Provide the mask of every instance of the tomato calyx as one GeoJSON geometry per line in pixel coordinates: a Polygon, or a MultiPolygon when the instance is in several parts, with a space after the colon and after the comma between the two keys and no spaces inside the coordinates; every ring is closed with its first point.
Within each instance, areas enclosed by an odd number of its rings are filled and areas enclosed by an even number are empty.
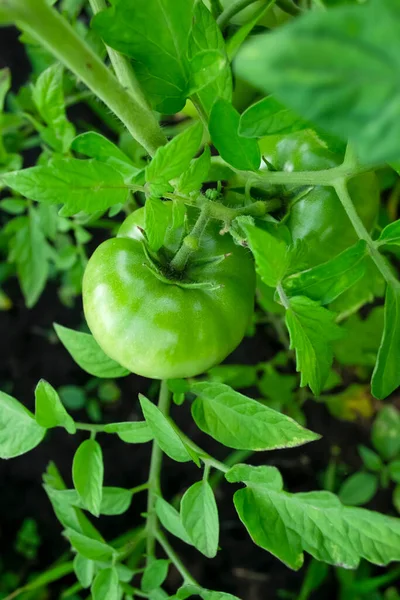
{"type": "MultiPolygon", "coordinates": [[[[160,281],[169,285],[176,285],[183,288],[190,289],[201,289],[214,290],[222,286],[212,281],[195,281],[187,277],[187,268],[183,271],[175,271],[160,253],[152,253],[147,245],[143,240],[142,245],[146,261],[142,265],[150,270],[155,277],[160,281]]],[[[191,262],[194,266],[215,263],[219,263],[231,254],[213,257],[191,262]]]]}

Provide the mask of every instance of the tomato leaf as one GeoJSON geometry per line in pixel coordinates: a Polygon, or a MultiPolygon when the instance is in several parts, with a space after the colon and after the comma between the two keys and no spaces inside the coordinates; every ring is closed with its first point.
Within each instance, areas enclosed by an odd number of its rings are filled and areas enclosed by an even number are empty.
{"type": "Polygon", "coordinates": [[[105,137],[99,133],[94,131],[89,131],[79,135],[72,141],[71,149],[79,153],[110,165],[122,174],[126,179],[140,172],[132,163],[131,159],[117,146],[105,137]]]}
{"type": "Polygon", "coordinates": [[[369,448],[365,446],[362,445],[358,446],[358,451],[363,462],[363,463],[368,470],[376,472],[380,472],[383,467],[383,463],[379,455],[369,448]]]}
{"type": "Polygon", "coordinates": [[[77,364],[84,370],[95,377],[104,378],[113,378],[122,377],[128,375],[129,371],[110,358],[104,353],[91,334],[81,332],[70,329],[55,323],[54,328],[60,340],[77,364]]]}
{"type": "Polygon", "coordinates": [[[385,406],[379,411],[378,415],[373,424],[372,429],[371,439],[374,446],[382,458],[386,461],[395,458],[400,451],[400,412],[393,406],[385,406]]]}
{"type": "Polygon", "coordinates": [[[148,442],[154,439],[153,434],[148,424],[144,421],[135,421],[133,422],[124,422],[104,425],[104,431],[107,433],[116,433],[120,439],[126,443],[137,443],[139,444],[148,442]]]}
{"type": "Polygon", "coordinates": [[[25,222],[23,227],[18,230],[11,244],[11,251],[9,257],[10,262],[15,262],[19,281],[22,289],[27,307],[30,308],[34,306],[42,293],[47,281],[49,273],[49,247],[46,241],[41,227],[39,215],[37,211],[31,208],[25,222]]]}
{"type": "Polygon", "coordinates": [[[289,267],[291,256],[288,246],[284,240],[274,235],[267,230],[255,226],[248,221],[246,217],[242,217],[237,220],[246,233],[248,242],[256,261],[257,270],[261,278],[265,284],[271,287],[275,287],[281,280],[289,267]]]}
{"type": "MultiPolygon", "coordinates": [[[[202,184],[206,181],[211,163],[211,155],[209,147],[207,145],[202,154],[199,158],[192,160],[187,170],[184,171],[180,177],[177,186],[177,190],[183,194],[188,194],[201,188],[202,184]]],[[[175,206],[178,203],[174,203],[175,206]]]]}
{"type": "Polygon", "coordinates": [[[86,558],[96,561],[101,560],[111,560],[116,552],[112,547],[101,541],[89,537],[71,529],[66,529],[64,534],[69,540],[74,549],[86,558]]]}
{"type": "Polygon", "coordinates": [[[91,589],[93,600],[118,600],[120,596],[119,591],[119,582],[118,573],[115,567],[111,567],[102,570],[98,572],[93,582],[91,589]]]}
{"type": "Polygon", "coordinates": [[[145,210],[145,229],[148,242],[151,249],[156,252],[160,249],[164,242],[167,230],[170,224],[172,217],[172,212],[163,201],[156,197],[150,197],[146,199],[145,210]]]}
{"type": "Polygon", "coordinates": [[[292,111],[286,107],[273,96],[268,96],[252,105],[241,115],[239,125],[239,135],[248,138],[260,138],[268,135],[287,134],[311,127],[308,123],[292,111]]]}
{"type": "Polygon", "coordinates": [[[236,64],[238,75],[268,93],[275,93],[278,99],[307,119],[343,139],[351,139],[362,161],[376,163],[399,159],[400,116],[399,97],[396,85],[399,73],[398,54],[398,30],[400,22],[400,11],[391,0],[374,0],[361,6],[343,6],[327,11],[312,11],[271,33],[257,37],[245,47],[239,56],[236,64]],[[379,92],[371,93],[371,81],[379,81],[379,92]]]}
{"type": "MultiPolygon", "coordinates": [[[[109,516],[122,514],[129,509],[132,499],[132,491],[123,488],[113,487],[103,487],[100,508],[100,514],[109,516]]],[[[53,498],[57,498],[60,503],[63,503],[67,506],[72,506],[84,509],[86,508],[85,504],[76,489],[64,489],[62,490],[56,490],[53,494],[53,498]]]]}
{"type": "Polygon", "coordinates": [[[335,357],[341,365],[357,365],[361,366],[374,367],[381,339],[384,319],[383,317],[384,307],[378,306],[372,310],[364,320],[357,314],[352,315],[343,325],[344,336],[333,345],[335,357]]]}
{"type": "Polygon", "coordinates": [[[7,459],[19,456],[35,448],[42,440],[46,432],[45,428],[41,426],[36,422],[32,413],[14,398],[0,391],[0,458],[7,459]]]}
{"type": "MultiPolygon", "coordinates": [[[[283,483],[279,471],[273,467],[264,467],[265,479],[245,473],[245,487],[234,494],[234,503],[239,516],[255,543],[270,552],[292,569],[297,570],[303,565],[303,550],[309,553],[318,560],[330,564],[353,569],[358,567],[361,557],[380,566],[400,558],[400,522],[396,519],[364,509],[343,506],[335,495],[328,492],[288,493],[283,491],[283,483]]],[[[227,481],[237,481],[237,466],[227,473],[227,481]]]]}
{"type": "Polygon", "coordinates": [[[144,396],[140,394],[139,399],[142,408],[143,414],[149,427],[153,434],[156,441],[160,447],[169,457],[178,462],[189,462],[192,458],[185,445],[171,423],[155,405],[144,396]]]}
{"type": "Polygon", "coordinates": [[[108,45],[133,59],[135,63],[135,73],[152,105],[160,112],[166,114],[173,114],[179,111],[184,105],[189,86],[189,72],[188,45],[193,9],[193,0],[138,0],[133,3],[129,0],[121,0],[112,7],[96,15],[92,22],[94,28],[108,45]]]}
{"type": "Polygon", "coordinates": [[[147,565],[144,571],[141,582],[141,589],[147,593],[161,586],[164,582],[167,576],[169,567],[169,561],[164,559],[160,559],[158,560],[154,560],[147,565]]]}
{"type": "Polygon", "coordinates": [[[392,223],[391,223],[385,227],[378,238],[377,243],[380,245],[386,244],[391,245],[396,245],[396,246],[400,245],[400,220],[398,220],[392,223]]]}
{"type": "Polygon", "coordinates": [[[191,540],[182,523],[181,517],[178,511],[161,497],[156,500],[156,513],[161,523],[165,529],[186,543],[192,545],[191,540]]]}
{"type": "Polygon", "coordinates": [[[216,98],[220,97],[230,101],[232,96],[232,75],[226,51],[224,38],[215,20],[210,12],[205,5],[202,0],[197,0],[194,7],[192,15],[192,28],[189,40],[189,55],[191,59],[191,65],[192,73],[196,71],[196,64],[200,56],[204,56],[204,53],[212,51],[216,52],[220,57],[218,65],[218,72],[214,71],[211,81],[207,81],[210,77],[209,68],[203,73],[201,90],[199,84],[196,95],[196,99],[201,106],[205,114],[209,116],[214,102],[216,98]]]}
{"type": "Polygon", "coordinates": [[[235,391],[226,385],[218,383],[199,382],[191,384],[190,391],[198,396],[192,406],[192,415],[198,427],[203,431],[224,445],[233,448],[259,451],[298,446],[319,439],[318,435],[302,427],[289,417],[271,409],[263,404],[235,391]]]}
{"type": "Polygon", "coordinates": [[[386,293],[384,315],[384,329],[375,367],[373,373],[371,383],[372,394],[379,399],[384,399],[396,389],[400,384],[400,371],[398,367],[400,359],[400,285],[393,286],[390,282],[387,286],[386,293]]]}
{"type": "Polygon", "coordinates": [[[342,334],[341,329],[334,322],[335,314],[321,306],[316,302],[304,296],[294,296],[290,301],[286,314],[286,323],[290,336],[290,348],[295,350],[297,371],[301,373],[301,386],[309,385],[315,396],[320,393],[327,379],[333,361],[333,353],[331,342],[340,338],[342,334]]]}
{"type": "Polygon", "coordinates": [[[338,492],[338,496],[340,500],[344,505],[359,506],[368,503],[374,496],[378,488],[378,480],[377,476],[370,473],[358,472],[346,479],[342,484],[338,492]]]}
{"type": "Polygon", "coordinates": [[[201,144],[203,132],[203,127],[201,123],[198,123],[186,129],[175,137],[165,146],[161,146],[157,151],[151,162],[146,168],[145,173],[147,185],[150,195],[160,196],[167,191],[172,189],[168,182],[180,176],[189,167],[191,159],[195,156],[201,144]]]}
{"type": "Polygon", "coordinates": [[[219,524],[218,511],[213,491],[210,485],[205,479],[192,485],[184,494],[181,501],[181,516],[183,527],[188,534],[194,546],[203,554],[208,558],[212,558],[216,556],[218,548],[219,532],[219,524]]]}
{"type": "Polygon", "coordinates": [[[49,383],[42,379],[38,384],[35,390],[36,407],[35,414],[36,422],[41,426],[47,428],[51,428],[60,426],[65,428],[70,434],[74,434],[76,431],[76,427],[73,419],[67,412],[64,407],[57,392],[49,383]]]}
{"type": "Polygon", "coordinates": [[[73,561],[74,569],[75,574],[79,582],[82,586],[85,589],[89,588],[92,582],[94,577],[95,567],[95,563],[91,560],[77,553],[73,561]]]}
{"type": "Polygon", "coordinates": [[[288,296],[305,296],[323,304],[328,304],[338,297],[363,277],[365,273],[366,242],[360,239],[355,245],[347,249],[329,261],[298,273],[291,275],[283,281],[283,287],[288,296]]]}
{"type": "Polygon", "coordinates": [[[121,174],[111,166],[102,162],[93,159],[87,160],[81,160],[73,158],[54,158],[49,165],[33,167],[0,175],[3,182],[12,189],[31,199],[52,204],[64,204],[62,212],[63,216],[71,216],[80,212],[94,213],[98,211],[103,211],[116,204],[123,204],[126,200],[128,192],[121,174]]]}
{"type": "Polygon", "coordinates": [[[102,490],[104,470],[101,446],[94,439],[84,440],[77,450],[74,456],[72,470],[72,475],[75,488],[79,495],[85,508],[90,511],[93,515],[98,517],[100,515],[102,496],[102,490]]]}
{"type": "Polygon", "coordinates": [[[63,68],[58,62],[49,67],[40,74],[32,90],[32,99],[41,117],[48,127],[48,129],[43,128],[41,135],[44,141],[49,144],[57,151],[63,153],[68,151],[75,134],[74,126],[69,122],[66,115],[65,108],[63,85],[63,68]]]}
{"type": "Polygon", "coordinates": [[[222,98],[218,98],[213,105],[210,116],[209,129],[212,140],[222,158],[236,169],[257,171],[259,169],[261,160],[260,150],[256,140],[240,137],[238,131],[240,119],[239,114],[229,101],[222,98]]]}

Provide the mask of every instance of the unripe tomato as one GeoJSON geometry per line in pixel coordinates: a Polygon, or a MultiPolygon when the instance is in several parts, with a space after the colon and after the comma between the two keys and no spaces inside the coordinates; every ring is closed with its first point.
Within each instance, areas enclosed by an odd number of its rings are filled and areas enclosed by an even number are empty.
{"type": "MultiPolygon", "coordinates": [[[[294,242],[302,242],[302,257],[306,266],[312,266],[329,260],[356,242],[358,237],[333,187],[317,187],[291,189],[287,216],[285,222],[291,231],[294,242]]],[[[313,131],[305,130],[285,137],[273,136],[261,140],[261,152],[276,170],[291,171],[311,171],[331,168],[341,164],[343,157],[329,150],[313,131]]],[[[369,231],[373,228],[378,214],[380,194],[377,177],[373,172],[357,175],[349,183],[349,192],[355,207],[365,226],[369,231]]]]}
{"type": "MultiPolygon", "coordinates": [[[[102,243],[90,258],[83,278],[83,300],[85,316],[92,334],[106,354],[134,373],[151,378],[165,379],[196,376],[219,363],[234,350],[243,338],[253,310],[255,283],[254,265],[249,251],[236,245],[229,235],[220,235],[218,222],[210,221],[200,241],[200,249],[193,254],[183,273],[172,273],[169,263],[177,249],[182,235],[170,236],[169,241],[154,260],[145,251],[143,241],[144,209],[139,209],[128,217],[122,225],[118,237],[102,243]]],[[[189,214],[189,224],[199,214],[194,209],[189,214]]]]}

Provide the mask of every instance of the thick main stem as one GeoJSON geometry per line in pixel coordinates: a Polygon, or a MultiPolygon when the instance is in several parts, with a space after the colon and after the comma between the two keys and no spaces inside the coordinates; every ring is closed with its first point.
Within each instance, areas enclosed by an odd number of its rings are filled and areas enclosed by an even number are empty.
{"type": "MultiPolygon", "coordinates": [[[[131,65],[126,57],[106,44],[105,46],[116,76],[122,85],[135,99],[139,104],[148,109],[150,108],[144,95],[131,65]]],[[[94,14],[106,10],[107,6],[105,0],[88,0],[94,14]]]]}
{"type": "Polygon", "coordinates": [[[13,15],[17,24],[48,50],[90,88],[96,96],[105,103],[108,107],[123,123],[134,138],[148,151],[150,155],[154,155],[158,147],[167,142],[152,111],[141,103],[119,83],[113,74],[93,51],[77,34],[71,26],[56,10],[52,8],[43,0],[0,0],[0,8],[5,7],[13,15]]]}
{"type": "MultiPolygon", "coordinates": [[[[152,448],[148,484],[147,518],[146,525],[146,531],[147,537],[146,546],[147,564],[154,558],[155,550],[157,523],[158,522],[155,507],[157,496],[160,492],[160,475],[161,471],[163,454],[161,449],[154,439],[152,448]]],[[[162,379],[160,388],[158,406],[159,410],[166,416],[168,415],[170,403],[170,393],[166,381],[162,379]]]]}

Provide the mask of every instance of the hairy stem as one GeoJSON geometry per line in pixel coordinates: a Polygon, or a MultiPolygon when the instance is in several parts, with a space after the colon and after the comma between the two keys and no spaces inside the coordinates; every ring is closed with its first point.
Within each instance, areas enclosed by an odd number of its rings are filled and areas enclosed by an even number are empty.
{"type": "Polygon", "coordinates": [[[166,538],[158,529],[156,533],[156,538],[164,550],[168,557],[181,575],[183,579],[185,584],[194,585],[198,586],[199,585],[187,569],[166,538]]]}
{"type": "MultiPolygon", "coordinates": [[[[146,532],[147,538],[146,545],[147,565],[154,558],[155,550],[155,539],[158,521],[155,509],[155,505],[157,496],[160,492],[160,477],[163,453],[156,441],[154,439],[152,447],[148,484],[147,518],[146,525],[146,532]]],[[[159,410],[166,416],[168,415],[170,403],[170,394],[165,380],[162,380],[160,388],[158,406],[159,410]]]]}
{"type": "MultiPolygon", "coordinates": [[[[344,163],[338,166],[328,169],[313,171],[295,171],[291,172],[283,171],[272,171],[262,170],[257,173],[249,172],[248,175],[252,182],[252,185],[262,189],[264,185],[270,186],[273,185],[301,185],[324,186],[335,186],[339,179],[349,179],[359,174],[372,170],[372,166],[350,165],[344,163]]],[[[238,172],[243,174],[243,170],[238,172]]]]}
{"type": "MultiPolygon", "coordinates": [[[[141,105],[147,109],[149,109],[148,103],[145,97],[131,65],[126,57],[110,47],[106,45],[107,52],[114,70],[116,76],[122,85],[133,97],[141,105]]],[[[94,14],[106,10],[107,6],[105,0],[89,0],[89,3],[94,14]]]]}
{"type": "Polygon", "coordinates": [[[134,138],[148,151],[150,155],[154,155],[158,147],[167,142],[152,111],[140,103],[118,81],[113,74],[101,60],[79,36],[72,27],[56,10],[52,8],[43,0],[0,0],[0,8],[8,9],[19,27],[26,31],[78,77],[120,119],[134,138]]]}
{"type": "Polygon", "coordinates": [[[372,239],[356,211],[350,196],[345,179],[339,179],[334,186],[337,194],[359,238],[365,240],[371,257],[384,278],[388,284],[395,288],[400,288],[400,283],[391,270],[386,260],[377,249],[372,239]]]}

